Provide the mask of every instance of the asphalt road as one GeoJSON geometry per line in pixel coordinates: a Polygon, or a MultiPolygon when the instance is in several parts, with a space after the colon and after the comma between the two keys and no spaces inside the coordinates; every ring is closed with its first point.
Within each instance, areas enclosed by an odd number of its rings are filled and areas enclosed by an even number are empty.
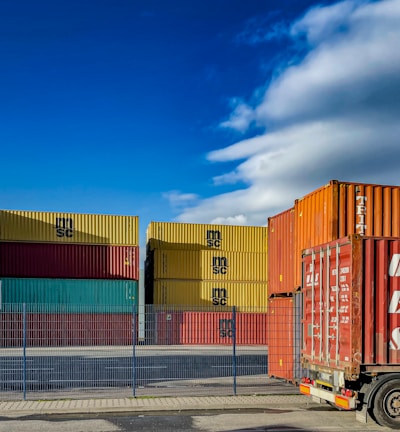
{"type": "Polygon", "coordinates": [[[49,416],[39,416],[17,419],[0,418],[0,432],[128,432],[134,431],[149,432],[183,432],[196,431],[219,432],[301,431],[314,432],[372,431],[379,432],[391,430],[374,424],[363,424],[356,421],[354,412],[340,412],[326,405],[317,407],[296,406],[290,409],[237,410],[182,412],[172,412],[137,414],[99,415],[69,416],[65,415],[49,416]]]}
{"type": "Polygon", "coordinates": [[[237,349],[235,359],[231,347],[155,347],[136,347],[134,351],[112,347],[98,349],[76,348],[45,348],[28,350],[25,358],[19,353],[8,350],[5,355],[0,356],[0,392],[21,391],[25,388],[26,392],[95,388],[120,387],[133,387],[138,389],[168,387],[168,383],[176,383],[180,381],[198,381],[216,378],[252,376],[267,376],[267,356],[265,347],[249,347],[237,349]]]}

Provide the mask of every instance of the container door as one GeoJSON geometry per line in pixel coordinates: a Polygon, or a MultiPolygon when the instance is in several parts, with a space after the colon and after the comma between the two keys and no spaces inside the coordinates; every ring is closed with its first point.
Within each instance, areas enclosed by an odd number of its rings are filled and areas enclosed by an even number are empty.
{"type": "Polygon", "coordinates": [[[304,333],[303,354],[310,361],[321,365],[338,368],[352,359],[353,344],[351,326],[351,311],[352,257],[352,245],[349,241],[345,243],[337,241],[319,248],[314,248],[310,255],[304,257],[304,333]]]}

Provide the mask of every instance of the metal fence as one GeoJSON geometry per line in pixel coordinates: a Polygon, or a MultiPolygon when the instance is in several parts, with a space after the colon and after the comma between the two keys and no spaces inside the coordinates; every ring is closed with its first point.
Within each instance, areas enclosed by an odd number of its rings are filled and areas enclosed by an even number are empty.
{"type": "Polygon", "coordinates": [[[293,316],[293,312],[284,307],[279,311],[275,308],[273,317],[264,309],[234,307],[229,309],[223,308],[165,307],[149,305],[139,309],[134,305],[130,310],[114,309],[97,311],[95,307],[74,305],[2,304],[0,312],[0,400],[71,397],[126,397],[212,394],[216,395],[263,394],[271,392],[287,392],[293,390],[293,372],[297,366],[294,328],[279,334],[271,323],[278,316],[293,316]],[[293,346],[292,358],[284,360],[292,371],[280,374],[280,369],[273,362],[282,363],[279,350],[288,344],[293,346]],[[269,351],[276,352],[269,359],[269,351]],[[272,375],[268,373],[269,369],[276,371],[272,375]]]}

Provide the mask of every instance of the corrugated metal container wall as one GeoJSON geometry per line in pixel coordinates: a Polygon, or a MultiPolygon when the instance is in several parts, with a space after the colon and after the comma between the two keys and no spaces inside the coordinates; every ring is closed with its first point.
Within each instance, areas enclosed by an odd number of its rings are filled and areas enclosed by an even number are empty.
{"type": "Polygon", "coordinates": [[[268,322],[268,375],[272,377],[281,378],[291,382],[295,381],[295,349],[294,344],[295,326],[295,307],[293,297],[277,297],[269,299],[268,322]]]}
{"type": "Polygon", "coordinates": [[[0,241],[9,241],[46,242],[69,243],[102,244],[123,245],[138,245],[138,216],[122,216],[91,214],[59,213],[51,212],[26,211],[0,210],[0,241]]]}
{"type": "Polygon", "coordinates": [[[82,346],[111,346],[132,345],[132,327],[133,317],[131,313],[26,313],[25,318],[22,313],[15,313],[0,312],[0,347],[21,347],[26,346],[33,347],[82,346]],[[24,330],[24,321],[27,325],[24,330]]]}
{"type": "Polygon", "coordinates": [[[294,285],[294,263],[293,259],[294,247],[294,209],[292,208],[268,219],[268,294],[271,295],[281,293],[288,293],[293,291],[294,285]]]}
{"type": "MultiPolygon", "coordinates": [[[[232,345],[234,322],[233,314],[230,312],[194,312],[190,311],[180,312],[161,312],[157,314],[156,337],[156,343],[166,345],[185,344],[194,345],[232,345]]],[[[241,345],[266,345],[267,323],[267,313],[235,313],[236,327],[236,344],[241,345]]]]}
{"type": "Polygon", "coordinates": [[[246,307],[250,308],[255,307],[267,307],[267,286],[266,282],[257,283],[247,282],[223,282],[183,280],[168,280],[154,280],[154,304],[171,305],[196,306],[221,306],[225,307],[239,306],[241,311],[246,311],[246,307]]]}
{"type": "Polygon", "coordinates": [[[118,246],[47,243],[4,242],[0,244],[0,277],[37,278],[61,278],[96,279],[139,279],[139,255],[138,246],[118,246]]]}
{"type": "Polygon", "coordinates": [[[137,304],[138,282],[133,280],[115,280],[85,279],[52,279],[10,278],[0,278],[0,304],[18,303],[16,304],[27,303],[33,305],[37,305],[38,311],[56,312],[60,311],[60,305],[68,305],[67,310],[71,312],[129,312],[132,308],[132,304],[137,304]],[[55,310],[49,310],[52,306],[55,310]],[[71,309],[73,305],[75,309],[71,309]]]}
{"type": "Polygon", "coordinates": [[[306,367],[308,362],[325,367],[344,371],[349,380],[360,372],[360,366],[365,365],[366,370],[372,373],[382,371],[383,365],[400,365],[400,316],[399,312],[400,290],[400,239],[362,237],[358,235],[353,235],[305,251],[303,262],[304,268],[303,357],[306,367]],[[379,365],[375,371],[373,365],[379,365]],[[320,303],[325,308],[319,308],[320,303]]]}
{"type": "Polygon", "coordinates": [[[154,279],[187,279],[210,280],[251,281],[267,281],[267,253],[259,253],[206,250],[207,251],[173,250],[160,250],[156,249],[154,252],[154,279]]]}
{"type": "Polygon", "coordinates": [[[169,222],[151,222],[147,229],[147,250],[160,249],[187,249],[192,250],[215,249],[230,251],[253,252],[267,252],[267,231],[266,227],[246,226],[238,226],[206,224],[171,223],[169,222]]]}
{"type": "Polygon", "coordinates": [[[358,234],[368,236],[388,236],[395,237],[400,236],[400,226],[399,222],[400,210],[400,186],[391,186],[333,181],[328,184],[307,195],[301,199],[295,201],[295,289],[301,285],[301,258],[302,250],[352,234],[358,234]]]}

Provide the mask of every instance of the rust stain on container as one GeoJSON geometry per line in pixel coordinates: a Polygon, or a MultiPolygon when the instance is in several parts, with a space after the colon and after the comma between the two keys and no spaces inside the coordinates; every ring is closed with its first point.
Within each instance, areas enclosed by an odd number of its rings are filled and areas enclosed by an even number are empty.
{"type": "Polygon", "coordinates": [[[0,241],[46,242],[125,245],[138,245],[138,216],[122,216],[91,214],[65,213],[10,210],[0,210],[0,241]]]}
{"type": "Polygon", "coordinates": [[[139,255],[138,246],[120,246],[96,245],[45,243],[4,242],[0,244],[0,277],[34,278],[61,278],[94,279],[139,279],[139,255]]]}
{"type": "Polygon", "coordinates": [[[303,357],[306,367],[307,363],[344,371],[348,380],[353,375],[358,375],[363,364],[368,366],[370,372],[374,372],[374,365],[400,365],[400,323],[399,310],[400,292],[399,288],[400,268],[400,239],[369,237],[353,235],[313,248],[307,249],[303,258],[305,276],[303,290],[304,300],[303,357]],[[324,304],[323,309],[317,306],[324,304]]]}
{"type": "Polygon", "coordinates": [[[292,208],[283,212],[268,219],[268,294],[271,295],[281,293],[288,293],[293,291],[294,285],[294,263],[293,259],[294,247],[294,209],[292,208]]]}
{"type": "Polygon", "coordinates": [[[295,250],[294,254],[295,272],[295,288],[301,287],[301,255],[303,250],[324,243],[353,234],[358,234],[364,236],[384,236],[395,237],[400,235],[399,219],[400,205],[400,186],[392,186],[345,182],[333,180],[326,185],[295,201],[295,250]]]}
{"type": "Polygon", "coordinates": [[[196,224],[165,222],[152,222],[148,225],[146,236],[148,250],[159,249],[213,250],[235,251],[248,252],[267,252],[267,231],[266,227],[251,226],[239,226],[208,224],[196,224]]]}

